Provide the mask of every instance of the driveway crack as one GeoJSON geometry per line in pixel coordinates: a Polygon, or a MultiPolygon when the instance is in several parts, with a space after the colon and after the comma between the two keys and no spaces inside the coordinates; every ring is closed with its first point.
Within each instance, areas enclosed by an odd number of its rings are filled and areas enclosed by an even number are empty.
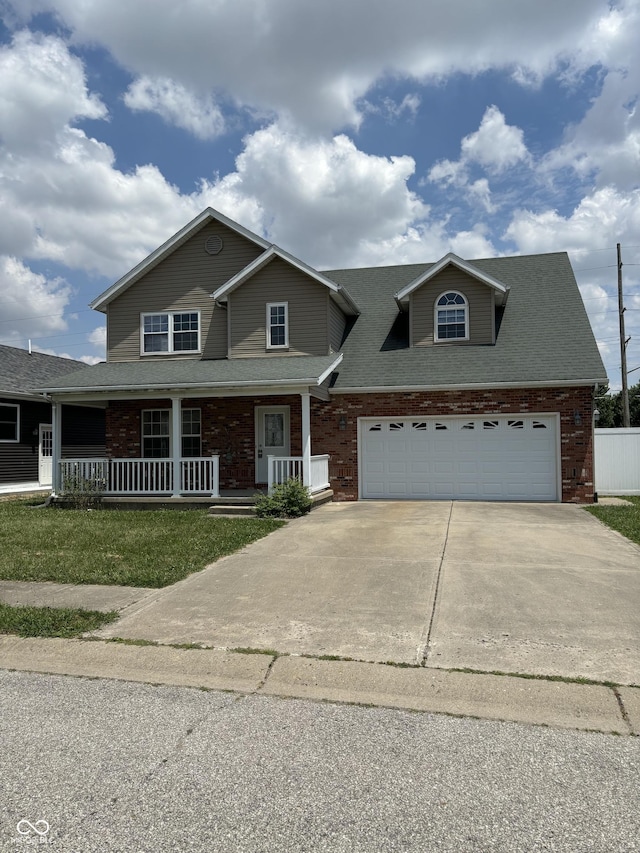
{"type": "Polygon", "coordinates": [[[450,509],[441,556],[437,571],[435,589],[432,608],[426,632],[426,637],[420,647],[422,651],[417,662],[423,666],[427,666],[427,660],[430,649],[430,644],[436,609],[439,597],[443,566],[448,541],[453,509],[453,500],[450,504],[450,509]]]}
{"type": "Polygon", "coordinates": [[[617,701],[621,715],[631,734],[633,734],[633,726],[630,719],[628,712],[624,705],[623,698],[619,690],[614,686],[612,686],[612,690],[617,701]]]}
{"type": "Polygon", "coordinates": [[[254,693],[259,693],[264,687],[271,673],[273,668],[276,661],[280,655],[274,655],[262,679],[256,688],[254,693]]]}

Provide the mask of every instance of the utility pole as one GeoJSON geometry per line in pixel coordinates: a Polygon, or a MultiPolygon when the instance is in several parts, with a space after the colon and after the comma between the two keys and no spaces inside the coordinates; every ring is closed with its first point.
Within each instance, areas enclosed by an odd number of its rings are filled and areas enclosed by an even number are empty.
{"type": "Polygon", "coordinates": [[[627,372],[626,349],[628,341],[625,335],[625,330],[623,296],[622,271],[621,246],[618,242],[617,248],[618,290],[619,315],[621,362],[623,425],[624,428],[630,428],[630,415],[627,376],[627,372]]]}

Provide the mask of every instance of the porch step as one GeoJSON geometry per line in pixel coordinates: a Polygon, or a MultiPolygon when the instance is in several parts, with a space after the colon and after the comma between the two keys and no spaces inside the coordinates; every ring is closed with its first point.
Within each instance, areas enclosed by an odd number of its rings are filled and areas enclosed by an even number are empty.
{"type": "Polygon", "coordinates": [[[255,516],[255,505],[251,504],[224,504],[216,503],[216,504],[209,506],[209,514],[214,516],[237,517],[255,516]]]}
{"type": "MultiPolygon", "coordinates": [[[[235,517],[248,516],[255,516],[255,497],[245,496],[243,497],[223,497],[216,499],[216,503],[209,506],[209,514],[217,516],[235,517]]],[[[334,494],[332,489],[326,489],[321,492],[312,495],[312,510],[322,504],[332,500],[334,494]]]]}

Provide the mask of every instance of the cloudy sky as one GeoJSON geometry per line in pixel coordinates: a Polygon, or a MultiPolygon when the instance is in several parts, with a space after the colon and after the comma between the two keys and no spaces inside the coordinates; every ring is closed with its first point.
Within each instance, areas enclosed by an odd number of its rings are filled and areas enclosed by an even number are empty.
{"type": "MultiPolygon", "coordinates": [[[[435,261],[450,249],[465,258],[568,250],[613,387],[620,387],[616,243],[622,244],[629,370],[640,362],[640,0],[451,0],[445,4],[431,0],[185,0],[0,0],[0,342],[66,355],[92,363],[104,358],[103,315],[90,311],[87,303],[209,204],[318,268],[435,261]]],[[[640,381],[640,370],[630,375],[630,384],[640,381]]]]}

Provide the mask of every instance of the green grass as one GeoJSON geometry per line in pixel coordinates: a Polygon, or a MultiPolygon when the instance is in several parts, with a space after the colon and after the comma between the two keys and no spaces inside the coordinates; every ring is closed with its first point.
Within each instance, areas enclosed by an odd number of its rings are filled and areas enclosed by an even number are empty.
{"type": "Polygon", "coordinates": [[[0,503],[0,580],[47,581],[83,584],[109,584],[158,588],[172,584],[212,562],[261,538],[285,523],[274,519],[238,518],[214,518],[204,510],[164,510],[142,511],[104,510],[88,511],[30,507],[29,501],[17,500],[0,503]]]}
{"type": "Polygon", "coordinates": [[[624,499],[629,501],[633,506],[606,506],[596,505],[585,508],[606,525],[617,531],[635,543],[640,545],[640,496],[624,496],[624,499]]]}
{"type": "Polygon", "coordinates": [[[86,632],[95,630],[115,620],[118,616],[118,612],[104,612],[62,608],[14,606],[0,602],[0,634],[15,634],[25,637],[56,637],[71,638],[80,636],[86,632]]]}

